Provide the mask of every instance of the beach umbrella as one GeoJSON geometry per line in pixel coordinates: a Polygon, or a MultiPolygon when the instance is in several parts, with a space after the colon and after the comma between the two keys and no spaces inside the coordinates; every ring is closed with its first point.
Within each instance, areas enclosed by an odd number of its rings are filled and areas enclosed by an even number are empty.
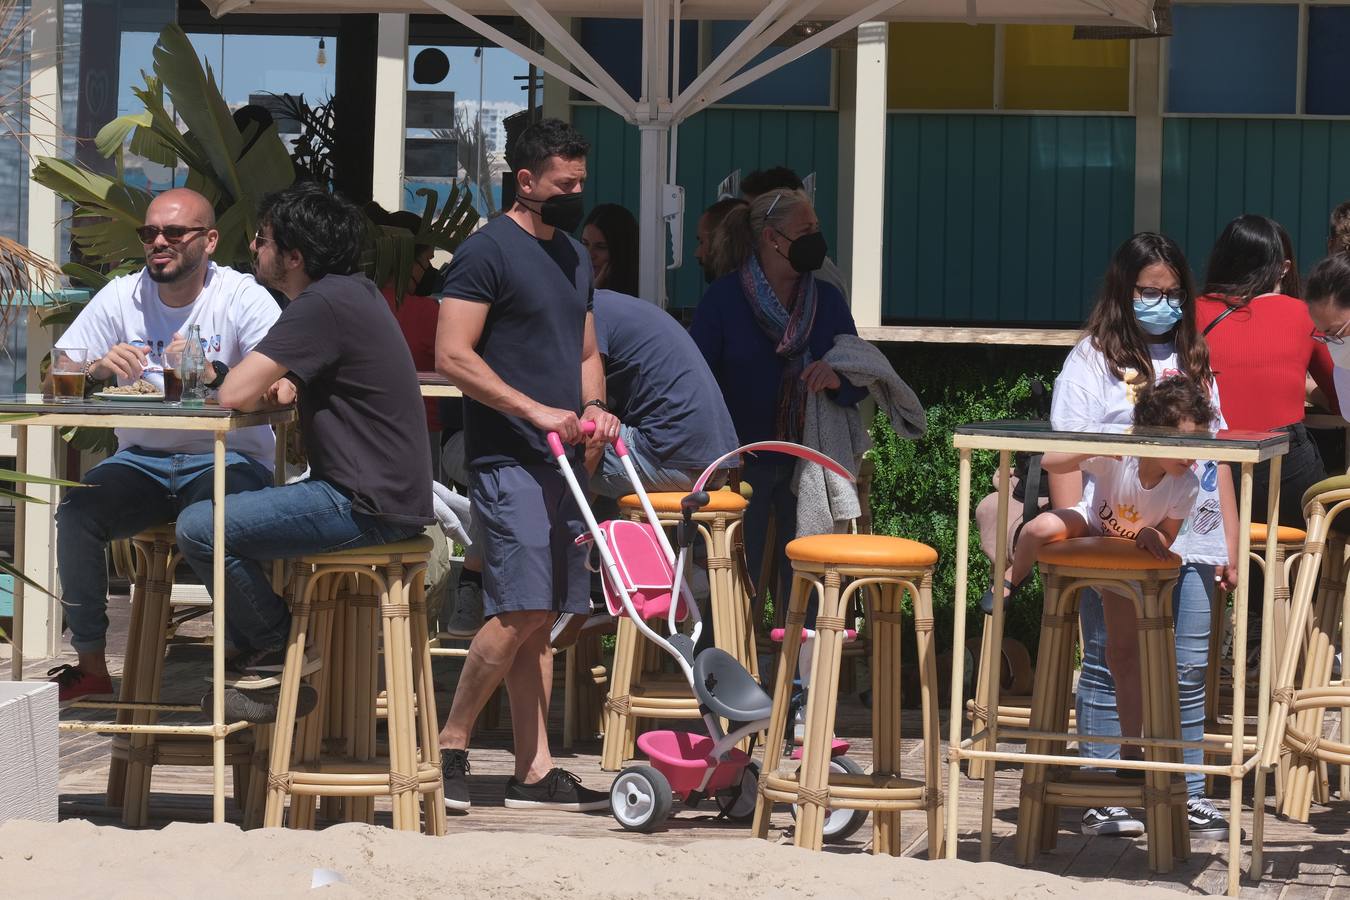
{"type": "Polygon", "coordinates": [[[233,13],[413,13],[442,12],[487,39],[512,52],[637,126],[640,132],[640,295],[664,304],[667,247],[673,244],[678,266],[683,226],[683,190],[676,184],[673,139],[678,123],[735,91],[872,21],[1058,24],[1155,30],[1154,0],[421,0],[389,0],[374,6],[366,0],[202,0],[215,17],[233,13]],[[643,20],[642,54],[642,95],[633,97],[588,53],[559,20],[571,17],[626,18],[643,20]],[[681,20],[746,20],[747,25],[683,90],[671,90],[682,82],[678,69],[681,20]],[[548,58],[491,26],[483,16],[519,15],[566,60],[564,64],[548,58]],[[813,33],[783,47],[784,37],[801,36],[803,23],[811,23],[813,33]],[[762,51],[779,47],[771,58],[752,64],[762,51]],[[677,239],[668,243],[667,228],[677,239]]]}

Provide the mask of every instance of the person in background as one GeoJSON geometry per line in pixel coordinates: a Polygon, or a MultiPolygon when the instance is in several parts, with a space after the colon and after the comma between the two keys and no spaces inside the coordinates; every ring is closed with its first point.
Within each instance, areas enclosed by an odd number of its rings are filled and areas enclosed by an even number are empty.
{"type": "MultiPolygon", "coordinates": [[[[791,169],[785,166],[777,166],[768,169],[752,172],[743,179],[740,185],[743,196],[747,202],[752,202],[758,197],[771,191],[786,190],[803,191],[803,183],[800,177],[791,169]]],[[[843,298],[847,306],[849,299],[849,291],[844,277],[834,260],[827,255],[815,273],[816,280],[832,286],[843,298]]]]}
{"type": "MultiPolygon", "coordinates": [[[[800,441],[803,429],[807,392],[825,392],[834,403],[854,407],[867,393],[840,376],[823,359],[839,334],[858,334],[844,298],[835,287],[814,277],[828,250],[810,199],[800,190],[774,190],[728,212],[716,232],[717,250],[736,262],[736,270],[710,284],[696,310],[691,333],[719,384],[741,444],[769,440],[800,441]]],[[[778,454],[761,454],[746,461],[742,476],[754,491],[744,521],[745,544],[751,572],[761,572],[764,553],[773,552],[780,575],[772,586],[775,601],[785,597],[790,570],[783,551],[796,532],[795,460],[778,454]],[[770,551],[765,547],[771,509],[775,526],[775,544],[770,551]]]]}
{"type": "Polygon", "coordinates": [[[596,289],[605,289],[632,296],[637,296],[639,255],[638,244],[638,223],[630,211],[617,204],[600,204],[590,211],[583,224],[580,241],[589,253],[596,289]]]}
{"type": "Polygon", "coordinates": [[[1314,325],[1313,339],[1325,346],[1334,365],[1333,380],[1338,397],[1350,396],[1350,253],[1333,253],[1317,264],[1309,275],[1304,296],[1310,318],[1314,325]]]}
{"type": "MultiPolygon", "coordinates": [[[[1211,365],[1224,399],[1224,415],[1231,429],[1287,432],[1291,443],[1281,469],[1281,504],[1278,524],[1302,527],[1302,497],[1306,489],[1327,476],[1318,448],[1303,426],[1307,378],[1311,375],[1332,412],[1339,409],[1332,375],[1333,363],[1325,345],[1313,339],[1314,326],[1306,304],[1298,299],[1301,293],[1298,272],[1287,231],[1274,220],[1261,215],[1243,215],[1232,220],[1217,239],[1208,261],[1203,295],[1195,303],[1196,323],[1208,345],[1211,365]]],[[[1270,463],[1266,462],[1254,467],[1252,521],[1265,523],[1270,463]]],[[[1261,609],[1259,586],[1250,608],[1258,615],[1261,609]]]]}
{"type": "Polygon", "coordinates": [[[1330,216],[1328,234],[1327,253],[1332,254],[1350,252],[1350,201],[1345,201],[1338,205],[1332,212],[1330,216]]]}
{"type": "MultiPolygon", "coordinates": [[[[1138,233],[1115,251],[1082,338],[1069,355],[1052,391],[1051,425],[1058,431],[1093,431],[1104,425],[1129,425],[1141,387],[1178,374],[1207,387],[1217,429],[1227,429],[1206,346],[1196,327],[1190,269],[1180,248],[1168,237],[1154,233],[1138,233]]],[[[1237,508],[1230,469],[1202,459],[1195,464],[1201,492],[1172,549],[1184,560],[1173,598],[1182,739],[1199,742],[1204,732],[1205,686],[1212,596],[1216,580],[1225,591],[1236,583],[1237,508]]],[[[1106,661],[1106,618],[1100,594],[1086,589],[1079,597],[1084,656],[1077,691],[1077,721],[1081,733],[1109,738],[1121,735],[1114,682],[1106,661]]],[[[1204,774],[1186,773],[1190,835],[1218,841],[1227,837],[1228,823],[1204,795],[1204,774]]],[[[1145,826],[1121,806],[1088,809],[1080,825],[1085,835],[1141,835],[1145,826]]],[[[1051,477],[1052,507],[1070,507],[1095,496],[1094,480],[1072,475],[1051,477]]],[[[1121,757],[1116,744],[1084,742],[1078,752],[1101,760],[1121,757]]],[[[1202,763],[1201,750],[1185,750],[1186,763],[1202,763]]]]}
{"type": "Polygon", "coordinates": [[[695,256],[703,271],[705,283],[709,284],[730,272],[731,268],[722,265],[713,249],[713,236],[728,212],[737,207],[748,205],[746,200],[733,197],[723,197],[708,207],[699,218],[696,231],[697,241],[695,256]]]}
{"type": "MultiPolygon", "coordinates": [[[[436,248],[426,244],[417,244],[414,248],[414,262],[406,282],[402,299],[398,301],[392,279],[380,289],[396,319],[410,350],[415,368],[419,372],[434,372],[436,330],[439,313],[439,301],[433,296],[440,290],[441,273],[430,265],[436,248]]],[[[376,223],[404,229],[416,235],[421,227],[421,217],[407,210],[387,214],[376,223]]],[[[442,429],[438,401],[424,397],[428,432],[436,438],[432,446],[433,460],[440,455],[439,436],[442,429]]]]}

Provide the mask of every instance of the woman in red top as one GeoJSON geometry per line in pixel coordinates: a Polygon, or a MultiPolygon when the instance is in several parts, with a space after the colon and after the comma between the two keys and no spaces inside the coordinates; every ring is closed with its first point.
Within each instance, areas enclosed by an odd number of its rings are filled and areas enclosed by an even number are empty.
{"type": "MultiPolygon", "coordinates": [[[[1226,421],[1233,430],[1284,431],[1290,433],[1290,448],[1282,464],[1280,524],[1302,527],[1301,499],[1305,489],[1327,476],[1319,452],[1303,426],[1307,375],[1311,375],[1333,410],[1337,410],[1331,360],[1325,345],[1313,339],[1313,323],[1300,296],[1299,278],[1288,234],[1282,226],[1268,217],[1248,214],[1231,221],[1216,242],[1208,262],[1204,294],[1196,303],[1197,324],[1208,342],[1211,365],[1219,384],[1226,421]]],[[[1255,468],[1253,498],[1265,498],[1270,464],[1263,463],[1255,468]]],[[[1264,502],[1253,502],[1253,521],[1264,522],[1267,514],[1264,502]]]]}

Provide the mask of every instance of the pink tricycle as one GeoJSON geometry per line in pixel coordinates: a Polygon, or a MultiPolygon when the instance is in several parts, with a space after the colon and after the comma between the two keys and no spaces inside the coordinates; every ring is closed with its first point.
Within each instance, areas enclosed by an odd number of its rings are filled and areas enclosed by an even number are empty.
{"type": "MultiPolygon", "coordinates": [[[[685,577],[689,549],[698,536],[692,515],[710,501],[704,485],[723,463],[744,452],[779,452],[808,459],[852,480],[852,476],[836,462],[808,448],[784,442],[760,442],[741,447],[708,466],[681,503],[682,519],[676,529],[678,552],[672,547],[621,439],[613,445],[646,515],[646,523],[615,519],[597,523],[556,432],[548,434],[548,443],[587,523],[589,534],[578,537],[578,543],[593,542],[598,553],[607,606],[611,614],[628,616],[644,636],[666,651],[675,661],[697,699],[706,734],[662,730],[642,733],[636,742],[651,764],[628,766],[617,775],[611,786],[612,814],[624,829],[651,833],[666,821],[676,798],[692,809],[711,796],[723,817],[745,822],[753,817],[760,766],[735,744],[748,737],[752,740],[769,725],[773,701],[754,678],[731,654],[714,647],[696,649],[704,626],[685,577]],[[684,633],[677,626],[689,619],[692,626],[684,633]],[[664,619],[666,634],[655,629],[664,619]]],[[[858,829],[866,812],[834,809],[827,818],[825,839],[841,840],[858,829]]],[[[836,741],[833,763],[850,772],[861,769],[843,754],[849,745],[836,741]]],[[[595,426],[584,422],[588,434],[595,426]]],[[[777,738],[791,740],[790,732],[777,738]]]]}

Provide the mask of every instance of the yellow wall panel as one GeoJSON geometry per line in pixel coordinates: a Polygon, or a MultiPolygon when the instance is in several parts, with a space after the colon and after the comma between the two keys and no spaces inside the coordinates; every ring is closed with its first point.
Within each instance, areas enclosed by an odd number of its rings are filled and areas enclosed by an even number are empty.
{"type": "Polygon", "coordinates": [[[889,27],[888,62],[888,106],[893,109],[992,109],[993,105],[995,27],[937,23],[895,23],[889,27]]]}
{"type": "Polygon", "coordinates": [[[1035,110],[1125,111],[1129,108],[1130,46],[1128,41],[1072,40],[1072,26],[1006,26],[1004,32],[1003,109],[1035,110]]]}

